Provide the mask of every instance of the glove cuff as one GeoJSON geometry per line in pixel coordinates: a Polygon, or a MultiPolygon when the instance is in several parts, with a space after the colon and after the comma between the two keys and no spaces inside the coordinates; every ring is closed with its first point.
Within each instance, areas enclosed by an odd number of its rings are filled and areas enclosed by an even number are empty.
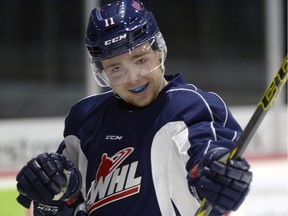
{"type": "Polygon", "coordinates": [[[64,174],[66,174],[68,181],[68,186],[66,192],[61,199],[61,200],[65,201],[67,205],[70,205],[74,203],[78,196],[80,192],[82,185],[82,179],[81,174],[77,168],[73,168],[73,169],[64,174]]]}
{"type": "Polygon", "coordinates": [[[213,149],[212,149],[207,152],[204,156],[204,158],[200,160],[199,164],[199,168],[201,169],[206,166],[206,167],[210,167],[210,166],[213,161],[217,161],[229,153],[231,151],[227,148],[222,147],[218,147],[213,149]]]}

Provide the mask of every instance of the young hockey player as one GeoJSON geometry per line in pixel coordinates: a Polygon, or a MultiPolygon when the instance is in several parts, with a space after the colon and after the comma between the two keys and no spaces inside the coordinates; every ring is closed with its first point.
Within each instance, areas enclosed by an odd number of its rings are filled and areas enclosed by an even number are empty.
{"type": "Polygon", "coordinates": [[[195,86],[186,83],[181,74],[164,76],[164,63],[167,51],[164,39],[151,12],[147,11],[142,3],[137,0],[120,0],[107,5],[100,9],[94,9],[91,13],[87,30],[86,45],[91,58],[92,70],[99,86],[109,87],[107,91],[85,98],[72,107],[65,121],[64,139],[56,153],[43,153],[32,159],[22,168],[17,176],[18,201],[27,208],[33,200],[34,215],[47,215],[68,216],[72,215],[111,216],[115,215],[132,216],[173,216],[177,215],[188,216],[194,215],[199,206],[199,201],[205,198],[214,207],[210,215],[222,215],[237,210],[247,195],[252,177],[246,159],[232,160],[225,164],[218,160],[228,154],[241,134],[241,129],[222,99],[214,93],[204,92],[195,86]]]}

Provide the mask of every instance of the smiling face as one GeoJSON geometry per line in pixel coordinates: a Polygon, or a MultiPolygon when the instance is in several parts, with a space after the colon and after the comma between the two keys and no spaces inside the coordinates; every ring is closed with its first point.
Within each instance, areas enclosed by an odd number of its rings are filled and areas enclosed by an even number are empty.
{"type": "Polygon", "coordinates": [[[115,57],[101,61],[101,64],[103,68],[105,79],[109,81],[110,85],[116,94],[117,94],[128,103],[129,103],[135,106],[142,107],[146,106],[153,102],[158,95],[160,90],[164,87],[167,83],[163,76],[163,72],[161,66],[161,52],[151,48],[150,43],[145,43],[145,44],[131,51],[115,57]]]}

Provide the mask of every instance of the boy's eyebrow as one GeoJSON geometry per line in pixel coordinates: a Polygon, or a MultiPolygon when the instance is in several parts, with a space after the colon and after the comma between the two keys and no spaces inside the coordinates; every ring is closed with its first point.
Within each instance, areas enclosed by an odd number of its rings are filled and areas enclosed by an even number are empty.
{"type": "Polygon", "coordinates": [[[145,51],[141,52],[140,54],[136,54],[132,56],[132,60],[142,57],[150,53],[148,52],[150,51],[143,52],[145,51]]]}
{"type": "Polygon", "coordinates": [[[105,68],[106,69],[113,68],[113,67],[121,65],[120,63],[116,62],[117,63],[112,63],[107,65],[105,68]]]}

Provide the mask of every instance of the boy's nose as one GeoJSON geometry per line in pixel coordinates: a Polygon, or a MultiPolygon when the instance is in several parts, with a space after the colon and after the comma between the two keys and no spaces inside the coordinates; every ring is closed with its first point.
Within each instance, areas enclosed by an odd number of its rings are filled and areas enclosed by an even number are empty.
{"type": "Polygon", "coordinates": [[[130,81],[139,80],[140,78],[143,74],[143,67],[131,67],[127,69],[127,81],[130,81]]]}

